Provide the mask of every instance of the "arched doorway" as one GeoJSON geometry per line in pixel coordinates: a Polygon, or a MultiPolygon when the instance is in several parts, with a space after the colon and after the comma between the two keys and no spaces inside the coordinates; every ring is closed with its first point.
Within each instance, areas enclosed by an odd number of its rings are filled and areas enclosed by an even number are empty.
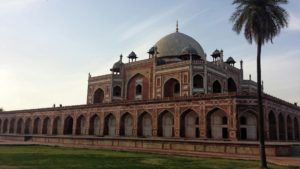
{"type": "Polygon", "coordinates": [[[192,110],[189,109],[182,113],[180,117],[180,136],[182,137],[191,138],[195,138],[199,137],[199,118],[196,112],[192,110]]]}
{"type": "Polygon", "coordinates": [[[240,130],[239,135],[240,133],[240,139],[243,140],[257,140],[257,118],[255,114],[249,111],[248,111],[240,114],[239,119],[239,124],[240,130]]]}
{"type": "Polygon", "coordinates": [[[276,117],[273,111],[270,111],[268,116],[269,122],[269,134],[270,140],[277,140],[277,128],[276,117]]]}
{"type": "Polygon", "coordinates": [[[299,126],[297,118],[295,116],[294,121],[294,130],[295,140],[300,140],[299,133],[299,126]]]}
{"type": "Polygon", "coordinates": [[[149,80],[144,76],[140,74],[137,74],[134,76],[128,81],[127,86],[127,99],[130,100],[142,100],[149,99],[149,80]]]}
{"type": "Polygon", "coordinates": [[[38,117],[34,120],[33,133],[34,134],[39,134],[40,122],[41,121],[39,117],[38,117]]]}
{"type": "Polygon", "coordinates": [[[179,81],[173,78],[169,79],[164,85],[164,97],[173,97],[180,96],[180,85],[179,81]]]}
{"type": "Polygon", "coordinates": [[[26,119],[25,124],[25,132],[24,130],[25,134],[31,134],[32,130],[31,131],[32,127],[32,122],[31,118],[27,118],[29,119],[26,119]]]}
{"type": "Polygon", "coordinates": [[[173,137],[174,135],[174,118],[172,113],[168,111],[165,111],[161,113],[160,114],[158,118],[158,136],[165,137],[173,137]]]}
{"type": "Polygon", "coordinates": [[[90,120],[89,134],[92,135],[100,135],[100,120],[99,116],[95,114],[95,115],[92,116],[90,120]]]}
{"type": "Polygon", "coordinates": [[[43,120],[42,133],[43,134],[49,134],[48,130],[49,128],[50,123],[50,119],[51,118],[47,117],[43,120]]]}
{"type": "Polygon", "coordinates": [[[72,135],[73,131],[73,118],[71,116],[67,116],[69,117],[65,118],[64,125],[64,130],[63,134],[66,135],[72,135]]]}
{"type": "Polygon", "coordinates": [[[227,81],[228,85],[228,92],[236,92],[237,90],[237,89],[235,81],[231,78],[230,77],[227,81]]]}
{"type": "Polygon", "coordinates": [[[132,136],[133,134],[133,120],[132,116],[128,113],[126,113],[122,116],[121,120],[120,129],[120,135],[123,136],[132,136]]]}
{"type": "Polygon", "coordinates": [[[200,75],[195,75],[193,79],[193,88],[197,89],[202,88],[203,88],[204,84],[203,86],[203,77],[200,75]]]}
{"type": "Polygon", "coordinates": [[[290,116],[288,114],[287,119],[287,133],[288,139],[289,141],[293,140],[293,123],[291,122],[293,122],[290,116]]]}
{"type": "Polygon", "coordinates": [[[61,122],[60,117],[56,117],[53,122],[52,136],[53,135],[58,135],[61,129],[61,122]]]}
{"type": "Polygon", "coordinates": [[[77,118],[76,127],[76,135],[84,135],[85,133],[85,117],[82,115],[81,115],[77,118]]]}
{"type": "Polygon", "coordinates": [[[14,133],[15,123],[15,119],[14,118],[10,120],[10,122],[9,133],[13,134],[14,133]]]}
{"type": "Polygon", "coordinates": [[[93,99],[93,103],[96,104],[98,103],[102,103],[104,99],[104,91],[100,88],[98,88],[94,93],[93,99]]]}
{"type": "Polygon", "coordinates": [[[228,124],[228,118],[226,112],[218,108],[216,108],[208,113],[206,118],[207,120],[207,136],[208,138],[219,139],[226,139],[229,137],[228,124]]]}
{"type": "Polygon", "coordinates": [[[216,80],[213,84],[213,93],[221,93],[222,92],[222,88],[220,83],[218,83],[220,82],[216,80]]]}
{"type": "Polygon", "coordinates": [[[152,122],[151,115],[147,112],[145,112],[141,114],[138,119],[138,136],[145,137],[151,137],[152,135],[152,122]]]}
{"type": "Polygon", "coordinates": [[[281,113],[280,113],[278,117],[279,123],[279,139],[282,140],[286,140],[286,136],[285,123],[285,119],[281,113]]]}
{"type": "Polygon", "coordinates": [[[117,135],[116,134],[116,119],[114,115],[113,114],[109,114],[109,115],[105,117],[104,135],[113,136],[117,135]]]}
{"type": "Polygon", "coordinates": [[[16,133],[19,134],[23,134],[24,122],[22,118],[20,118],[17,123],[17,128],[16,133]]]}

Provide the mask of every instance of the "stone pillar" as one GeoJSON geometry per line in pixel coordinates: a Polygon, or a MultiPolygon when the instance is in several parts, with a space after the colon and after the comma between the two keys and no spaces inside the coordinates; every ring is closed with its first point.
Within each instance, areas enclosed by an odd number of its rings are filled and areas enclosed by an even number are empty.
{"type": "Polygon", "coordinates": [[[14,133],[12,134],[17,134],[17,130],[18,122],[19,119],[15,119],[14,129],[14,133]]]}
{"type": "Polygon", "coordinates": [[[156,108],[155,110],[154,110],[151,112],[148,113],[152,113],[152,135],[153,137],[157,137],[158,133],[157,134],[158,128],[158,126],[157,122],[158,118],[158,113],[156,108]]]}
{"type": "Polygon", "coordinates": [[[175,138],[180,138],[180,109],[179,107],[175,107],[174,114],[174,134],[175,138]]]}
{"type": "MultiPolygon", "coordinates": [[[[85,135],[89,135],[90,123],[90,117],[91,119],[90,115],[87,115],[86,117],[85,130],[85,135]]],[[[94,132],[96,132],[95,130],[94,132]]]]}
{"type": "Polygon", "coordinates": [[[276,124],[276,129],[277,135],[276,133],[277,137],[277,140],[280,140],[279,125],[279,121],[277,112],[276,114],[275,112],[276,124]]]}
{"type": "Polygon", "coordinates": [[[229,139],[232,140],[238,140],[237,135],[237,130],[238,132],[237,125],[237,112],[238,114],[235,103],[233,106],[228,106],[227,111],[228,120],[229,134],[229,139]]]}
{"type": "MultiPolygon", "coordinates": [[[[270,140],[270,136],[269,125],[269,118],[268,114],[269,110],[268,112],[267,108],[264,108],[265,122],[265,130],[266,134],[265,132],[265,138],[266,140],[270,140]]],[[[259,122],[258,117],[257,119],[257,125],[259,122]]]]}
{"type": "Polygon", "coordinates": [[[200,123],[199,121],[200,133],[200,138],[202,139],[206,139],[207,137],[206,130],[206,126],[207,124],[206,119],[205,106],[202,105],[200,108],[199,117],[200,123]]]}
{"type": "Polygon", "coordinates": [[[33,133],[34,125],[35,118],[32,118],[30,127],[29,132],[32,136],[33,133]]]}
{"type": "Polygon", "coordinates": [[[65,116],[64,114],[61,118],[61,124],[60,131],[58,131],[58,134],[63,135],[64,135],[64,126],[65,120],[65,116]]]}
{"type": "Polygon", "coordinates": [[[287,116],[283,114],[284,122],[285,138],[284,140],[287,141],[288,140],[288,136],[287,123],[287,116]]]}
{"type": "Polygon", "coordinates": [[[115,112],[116,124],[115,123],[116,127],[116,133],[115,131],[116,135],[114,136],[118,136],[116,137],[120,136],[120,113],[122,112],[119,111],[117,112],[115,112]]]}
{"type": "Polygon", "coordinates": [[[295,132],[294,125],[294,118],[291,118],[291,121],[292,125],[291,123],[292,127],[292,132],[291,130],[292,136],[292,140],[295,140],[295,134],[294,130],[295,132]]]}
{"type": "Polygon", "coordinates": [[[100,114],[100,127],[101,125],[100,132],[100,136],[104,136],[105,121],[105,114],[106,113],[102,112],[100,114]]]}
{"type": "Polygon", "coordinates": [[[77,116],[74,115],[73,118],[73,122],[72,131],[72,135],[76,135],[77,119],[77,116]]]}
{"type": "Polygon", "coordinates": [[[37,134],[40,135],[38,134],[42,134],[42,130],[44,123],[43,125],[44,121],[45,118],[40,118],[40,122],[38,126],[38,130],[37,134]]]}
{"type": "Polygon", "coordinates": [[[55,116],[51,118],[50,116],[50,119],[49,124],[50,122],[49,126],[48,131],[47,130],[48,135],[52,135],[53,133],[53,125],[55,116]]]}
{"type": "Polygon", "coordinates": [[[137,110],[134,110],[133,115],[133,136],[136,137],[138,136],[137,132],[138,126],[138,114],[137,110]]]}

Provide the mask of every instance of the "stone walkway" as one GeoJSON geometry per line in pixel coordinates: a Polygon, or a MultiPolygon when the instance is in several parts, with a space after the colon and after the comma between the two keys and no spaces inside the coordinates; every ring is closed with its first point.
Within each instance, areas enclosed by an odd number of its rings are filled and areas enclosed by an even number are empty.
{"type": "MultiPolygon", "coordinates": [[[[71,145],[53,144],[45,144],[30,142],[10,141],[6,141],[0,140],[0,145],[41,145],[58,146],[71,147],[78,148],[99,149],[116,150],[120,151],[139,152],[150,153],[176,155],[184,156],[201,157],[230,159],[247,160],[259,160],[259,157],[257,156],[242,155],[230,154],[230,155],[222,153],[214,153],[198,152],[190,151],[192,152],[180,151],[168,151],[156,150],[138,149],[134,149],[118,147],[113,148],[109,147],[104,147],[84,146],[71,145]]],[[[271,163],[278,165],[287,166],[293,166],[300,167],[300,157],[275,157],[271,156],[273,157],[267,157],[268,162],[271,163]]]]}

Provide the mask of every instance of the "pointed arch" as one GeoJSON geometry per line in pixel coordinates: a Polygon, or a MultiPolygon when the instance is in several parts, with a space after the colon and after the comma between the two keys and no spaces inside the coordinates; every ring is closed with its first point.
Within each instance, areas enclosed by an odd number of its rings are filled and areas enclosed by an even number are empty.
{"type": "Polygon", "coordinates": [[[111,113],[109,114],[105,117],[104,133],[104,135],[113,136],[117,135],[116,134],[116,120],[115,116],[111,113]]]}
{"type": "Polygon", "coordinates": [[[128,80],[127,87],[127,99],[130,100],[142,100],[149,99],[149,80],[143,75],[139,73],[137,73],[137,74],[133,76],[128,80]]]}
{"type": "Polygon", "coordinates": [[[77,118],[76,125],[76,133],[75,131],[76,135],[84,135],[85,133],[85,124],[86,118],[82,115],[81,115],[77,118]]]}
{"type": "Polygon", "coordinates": [[[64,121],[64,130],[63,134],[66,135],[72,135],[73,133],[73,117],[69,115],[69,116],[66,117],[64,121]]]}
{"type": "Polygon", "coordinates": [[[164,85],[164,97],[175,97],[180,96],[180,90],[181,86],[179,81],[178,80],[174,78],[171,78],[167,80],[164,85]]]}
{"type": "Polygon", "coordinates": [[[257,125],[258,127],[257,113],[253,111],[249,110],[246,111],[242,112],[241,112],[238,117],[239,131],[239,138],[242,140],[257,140],[258,136],[258,132],[257,125]]]}
{"type": "Polygon", "coordinates": [[[101,130],[100,123],[100,119],[98,115],[96,114],[94,114],[90,119],[89,135],[100,135],[100,128],[101,130]]]}
{"type": "Polygon", "coordinates": [[[16,132],[18,134],[23,134],[24,126],[24,122],[22,118],[18,119],[17,123],[17,127],[16,132]]]}
{"type": "Polygon", "coordinates": [[[52,135],[58,135],[60,133],[61,129],[61,118],[58,116],[54,118],[53,122],[52,135]]]}
{"type": "Polygon", "coordinates": [[[10,120],[9,133],[13,134],[14,133],[15,125],[15,118],[13,118],[10,120]]]}
{"type": "Polygon", "coordinates": [[[268,115],[269,123],[269,136],[270,140],[277,140],[277,123],[275,113],[272,111],[270,111],[268,115]]]}
{"type": "Polygon", "coordinates": [[[43,120],[42,133],[43,134],[49,134],[50,119],[51,118],[47,117],[43,120]]]}
{"type": "Polygon", "coordinates": [[[228,78],[227,82],[228,86],[228,92],[236,92],[237,91],[237,87],[235,82],[232,78],[228,78]]]}
{"type": "Polygon", "coordinates": [[[151,137],[152,135],[152,116],[147,112],[143,112],[138,118],[138,136],[143,137],[151,137]]]}
{"type": "Polygon", "coordinates": [[[228,119],[227,114],[224,110],[217,108],[214,109],[207,113],[206,119],[207,127],[207,136],[208,138],[219,139],[228,139],[229,135],[228,126],[228,119]]]}
{"type": "Polygon", "coordinates": [[[39,117],[37,117],[36,119],[35,117],[33,128],[33,134],[39,134],[39,130],[41,121],[39,117]]]}
{"type": "Polygon", "coordinates": [[[122,115],[120,123],[120,135],[123,136],[133,136],[133,119],[131,114],[127,112],[126,113],[122,115]]]}
{"type": "Polygon", "coordinates": [[[199,117],[197,113],[193,110],[192,109],[188,109],[181,113],[180,120],[180,135],[181,137],[192,138],[198,138],[200,134],[199,127],[199,117]]]}
{"type": "Polygon", "coordinates": [[[24,133],[27,134],[32,134],[32,122],[31,118],[27,118],[25,122],[25,129],[24,133]]]}
{"type": "Polygon", "coordinates": [[[217,79],[215,82],[214,80],[213,87],[213,93],[221,93],[222,91],[222,87],[219,81],[217,79]]]}
{"type": "Polygon", "coordinates": [[[98,88],[94,93],[93,98],[93,102],[94,104],[103,103],[104,97],[104,91],[100,88],[98,88]]]}
{"type": "Polygon", "coordinates": [[[200,88],[203,88],[204,87],[204,83],[203,78],[201,75],[198,74],[194,76],[193,79],[193,88],[198,88],[196,89],[200,88]]]}
{"type": "Polygon", "coordinates": [[[174,135],[174,117],[172,113],[170,111],[166,110],[159,114],[158,119],[158,136],[163,137],[173,137],[174,135]]]}

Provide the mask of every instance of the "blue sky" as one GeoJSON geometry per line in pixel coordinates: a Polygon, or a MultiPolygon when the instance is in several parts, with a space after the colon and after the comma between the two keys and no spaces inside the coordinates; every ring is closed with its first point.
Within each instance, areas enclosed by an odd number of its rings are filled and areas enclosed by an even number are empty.
{"type": "MultiPolygon", "coordinates": [[[[225,58],[231,56],[237,61],[244,60],[244,76],[247,80],[252,73],[252,79],[256,79],[256,47],[247,43],[243,36],[232,31],[232,25],[229,20],[234,8],[231,4],[232,0],[154,0],[150,1],[140,0],[111,0],[107,1],[101,0],[0,0],[0,106],[6,110],[47,107],[57,104],[69,105],[82,104],[86,103],[87,78],[90,71],[93,76],[108,73],[114,62],[118,60],[121,53],[126,57],[131,51],[135,51],[140,59],[147,58],[147,50],[165,35],[175,31],[176,20],[179,19],[179,31],[193,37],[201,44],[205,51],[209,56],[216,48],[224,50],[225,58]]],[[[265,45],[263,49],[263,78],[266,92],[291,102],[300,102],[300,78],[298,69],[300,65],[300,0],[290,0],[289,4],[284,6],[290,14],[290,25],[288,29],[283,30],[279,36],[275,38],[274,43],[265,45]]]]}

